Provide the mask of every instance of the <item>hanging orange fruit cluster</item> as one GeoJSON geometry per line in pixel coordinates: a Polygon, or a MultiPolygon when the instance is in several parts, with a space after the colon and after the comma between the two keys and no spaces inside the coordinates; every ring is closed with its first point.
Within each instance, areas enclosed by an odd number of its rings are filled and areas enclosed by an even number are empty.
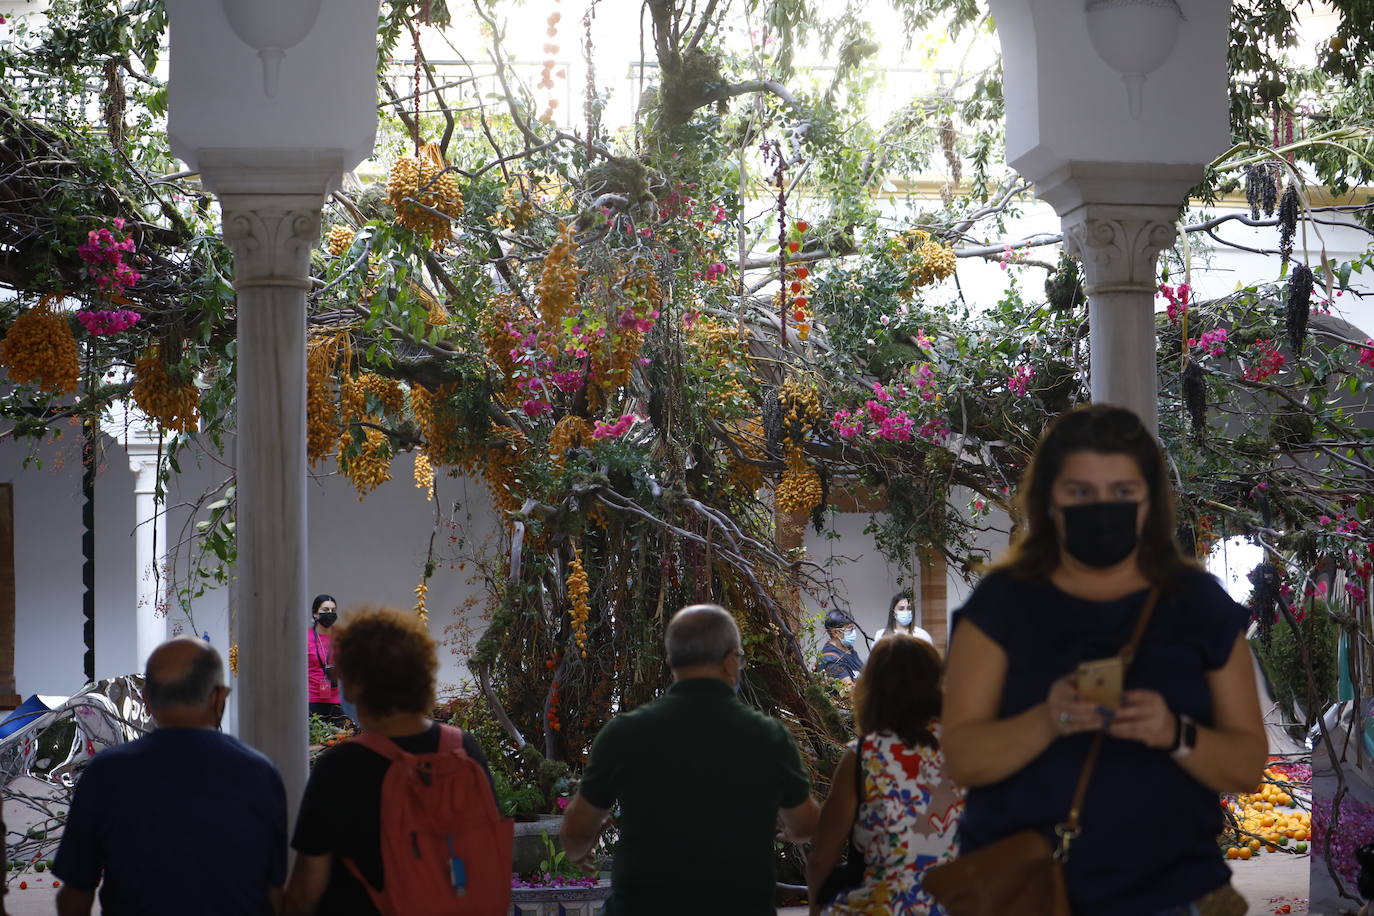
{"type": "Polygon", "coordinates": [[[779,403],[785,423],[784,430],[799,444],[808,432],[823,416],[820,394],[816,388],[799,380],[795,377],[789,376],[780,388],[778,394],[779,403]]]}
{"type": "Polygon", "coordinates": [[[424,451],[415,451],[413,475],[416,487],[425,490],[427,501],[432,501],[434,497],[435,472],[429,457],[424,451]]]}
{"type": "Polygon", "coordinates": [[[822,488],[819,476],[815,470],[805,459],[802,449],[798,446],[789,444],[785,451],[785,462],[786,468],[776,491],[776,504],[779,511],[786,514],[809,513],[821,504],[822,488]]]}
{"type": "Polygon", "coordinates": [[[0,343],[0,362],[6,366],[11,380],[18,385],[35,383],[45,391],[69,395],[76,391],[80,373],[80,366],[77,346],[69,321],[55,313],[46,302],[25,311],[17,317],[0,343]]]}
{"type": "Polygon", "coordinates": [[[343,224],[335,224],[328,232],[326,237],[327,249],[330,255],[338,258],[349,250],[353,242],[355,234],[353,229],[343,224]]]}
{"type": "Polygon", "coordinates": [[[230,669],[232,675],[237,676],[239,667],[239,647],[237,643],[233,643],[228,650],[228,661],[230,669]]]}
{"type": "Polygon", "coordinates": [[[199,391],[192,382],[179,382],[173,379],[157,345],[147,351],[135,364],[133,373],[132,396],[139,409],[164,429],[176,432],[191,433],[199,427],[199,391]]]}
{"type": "Polygon", "coordinates": [[[493,217],[493,221],[499,226],[506,229],[516,231],[522,230],[536,218],[538,212],[531,198],[536,191],[536,184],[533,178],[516,177],[503,191],[501,207],[493,217]]]}
{"type": "Polygon", "coordinates": [[[341,448],[339,455],[340,470],[350,479],[361,500],[365,494],[391,479],[391,466],[392,451],[389,437],[378,429],[366,428],[364,432],[364,440],[353,457],[347,457],[341,448]]]}
{"type": "Polygon", "coordinates": [[[574,414],[567,414],[556,423],[549,437],[549,456],[554,465],[560,469],[564,467],[567,453],[574,448],[592,445],[593,427],[587,420],[574,414]]]}
{"type": "Polygon", "coordinates": [[[340,411],[342,423],[337,444],[339,469],[352,481],[359,498],[392,478],[390,464],[393,453],[390,437],[382,430],[370,427],[363,428],[364,440],[349,454],[354,444],[353,424],[359,422],[377,423],[379,417],[369,409],[369,396],[379,402],[386,413],[399,414],[405,407],[405,396],[399,382],[371,373],[363,373],[346,379],[340,387],[340,411]]]}
{"type": "Polygon", "coordinates": [[[388,177],[386,202],[395,210],[397,223],[420,234],[430,236],[438,248],[451,237],[451,218],[457,218],[464,213],[464,202],[455,174],[447,169],[437,143],[427,143],[416,157],[402,157],[397,159],[388,177]]]}
{"type": "Polygon", "coordinates": [[[421,621],[428,622],[429,617],[427,611],[427,596],[428,590],[427,579],[422,579],[414,590],[416,597],[415,611],[421,621]]]}
{"type": "MultiPolygon", "coordinates": [[[[953,249],[934,240],[929,233],[918,229],[912,229],[898,236],[892,244],[894,252],[905,258],[910,283],[913,289],[924,286],[946,278],[953,274],[958,260],[953,249]]],[[[903,295],[910,296],[912,289],[907,289],[903,295]]]]}
{"type": "Polygon", "coordinates": [[[570,604],[570,617],[575,639],[583,658],[587,657],[588,625],[590,611],[589,602],[589,586],[588,577],[582,562],[580,548],[575,548],[566,583],[570,604]]]}
{"type": "Polygon", "coordinates": [[[581,276],[585,273],[576,263],[572,228],[564,223],[560,228],[558,239],[546,255],[537,289],[539,314],[547,328],[559,330],[562,326],[562,319],[573,314],[573,303],[581,276]]]}
{"type": "Polygon", "coordinates": [[[333,392],[333,376],[342,342],[342,334],[313,339],[308,346],[306,369],[307,391],[307,455],[312,466],[329,454],[339,435],[339,415],[338,404],[333,392]]]}
{"type": "Polygon", "coordinates": [[[746,382],[749,377],[748,366],[750,358],[749,347],[751,336],[747,330],[739,324],[722,320],[702,313],[696,317],[687,329],[687,343],[695,352],[691,364],[702,368],[709,376],[724,405],[742,408],[753,403],[746,382]]]}

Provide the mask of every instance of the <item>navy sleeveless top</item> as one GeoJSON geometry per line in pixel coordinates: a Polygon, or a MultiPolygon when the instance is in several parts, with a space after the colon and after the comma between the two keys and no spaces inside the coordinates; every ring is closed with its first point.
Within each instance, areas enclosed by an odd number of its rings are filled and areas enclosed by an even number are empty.
{"type": "MultiPolygon", "coordinates": [[[[1193,901],[1230,880],[1216,840],[1224,824],[1217,793],[1190,777],[1167,753],[1136,742],[1108,737],[1093,775],[1081,815],[1082,833],[1072,844],[1065,874],[1075,916],[1142,916],[1193,901]]],[[[1148,592],[1143,590],[1113,601],[1093,601],[1070,596],[1046,580],[1019,580],[1000,570],[984,578],[955,617],[955,628],[971,622],[1007,652],[1008,666],[999,715],[1008,718],[1044,701],[1052,683],[1085,661],[1117,654],[1129,639],[1148,592]]],[[[1161,596],[1124,686],[1161,692],[1170,709],[1210,726],[1214,716],[1206,674],[1225,665],[1250,613],[1231,599],[1211,575],[1191,571],[1161,596]]],[[[969,790],[960,829],[961,852],[970,852],[1026,828],[1040,829],[1054,843],[1054,828],[1066,815],[1092,736],[1085,733],[1059,738],[1025,767],[1001,782],[969,790]]]]}

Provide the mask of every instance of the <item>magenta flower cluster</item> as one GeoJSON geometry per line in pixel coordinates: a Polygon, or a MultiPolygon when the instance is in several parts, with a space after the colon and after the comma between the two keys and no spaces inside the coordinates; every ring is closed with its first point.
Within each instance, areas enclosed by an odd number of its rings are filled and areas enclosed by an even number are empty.
{"type": "Polygon", "coordinates": [[[596,422],[592,435],[593,439],[602,440],[619,438],[627,433],[642,418],[633,413],[626,413],[612,423],[601,421],[596,422]]]}
{"type": "Polygon", "coordinates": [[[119,333],[132,327],[140,321],[140,315],[133,310],[121,309],[123,310],[77,311],[76,316],[88,333],[95,336],[106,336],[119,333]]]}
{"type": "MultiPolygon", "coordinates": [[[[917,427],[917,419],[895,404],[894,397],[907,398],[913,393],[902,384],[889,390],[879,382],[872,385],[873,397],[867,400],[862,408],[854,410],[838,409],[832,418],[831,426],[842,439],[850,440],[860,437],[884,441],[907,442],[918,436],[934,441],[942,441],[948,434],[948,427],[943,418],[937,418],[917,427]]],[[[929,387],[921,387],[922,376],[917,371],[918,397],[926,401],[934,399],[932,374],[929,387]]]]}
{"type": "Polygon", "coordinates": [[[921,364],[915,373],[915,382],[920,399],[927,402],[935,400],[938,393],[936,387],[937,375],[935,369],[929,362],[921,364]]]}
{"type": "Polygon", "coordinates": [[[1225,346],[1228,336],[1228,331],[1224,328],[1218,328],[1212,331],[1204,332],[1199,338],[1189,338],[1189,346],[1201,349],[1208,354],[1215,357],[1223,356],[1225,350],[1225,346]]]}
{"type": "MultiPolygon", "coordinates": [[[[1356,848],[1374,840],[1374,810],[1356,802],[1347,795],[1342,801],[1337,829],[1331,835],[1331,861],[1347,886],[1353,887],[1359,872],[1359,867],[1354,854],[1356,848]]],[[[1323,856],[1331,817],[1331,802],[1314,802],[1312,809],[1312,850],[1314,855],[1323,856]]]]}
{"type": "Polygon", "coordinates": [[[122,234],[118,236],[106,228],[88,231],[88,241],[78,248],[78,254],[87,267],[88,276],[94,278],[98,289],[104,292],[117,295],[122,293],[138,282],[140,274],[125,263],[124,258],[135,251],[135,244],[132,238],[122,233],[126,222],[121,217],[113,220],[114,228],[122,234]]]}
{"type": "Polygon", "coordinates": [[[524,877],[513,874],[511,884],[512,889],[526,888],[596,887],[597,883],[597,878],[593,876],[581,877],[569,877],[550,873],[536,874],[524,877]]]}
{"type": "Polygon", "coordinates": [[[1278,351],[1277,345],[1271,340],[1258,340],[1254,346],[1254,354],[1247,360],[1247,364],[1242,371],[1242,378],[1252,381],[1263,381],[1276,374],[1282,370],[1286,362],[1286,357],[1278,351]]]}
{"type": "Polygon", "coordinates": [[[1192,289],[1188,283],[1182,283],[1175,287],[1171,287],[1165,284],[1159,284],[1159,291],[1167,301],[1166,311],[1171,324],[1177,324],[1182,317],[1187,313],[1191,299],[1192,289]]]}
{"type": "Polygon", "coordinates": [[[1358,360],[1359,365],[1366,368],[1374,368],[1374,338],[1367,338],[1366,344],[1360,348],[1358,360]]]}
{"type": "Polygon", "coordinates": [[[1017,397],[1027,397],[1029,393],[1029,384],[1034,376],[1034,370],[1031,366],[1023,364],[1017,367],[1011,376],[1007,377],[1007,387],[1017,397]]]}

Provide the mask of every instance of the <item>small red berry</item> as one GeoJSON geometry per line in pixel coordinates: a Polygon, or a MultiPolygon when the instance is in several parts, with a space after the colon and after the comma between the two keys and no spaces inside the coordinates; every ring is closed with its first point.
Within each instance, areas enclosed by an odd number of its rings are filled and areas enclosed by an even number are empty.
{"type": "Polygon", "coordinates": [[[793,317],[794,321],[799,322],[805,321],[806,315],[805,310],[798,309],[794,312],[793,317]]]}
{"type": "Polygon", "coordinates": [[[787,246],[789,252],[794,253],[798,252],[800,248],[800,243],[794,241],[790,241],[787,246]]]}
{"type": "Polygon", "coordinates": [[[808,222],[804,221],[797,221],[795,225],[797,232],[804,233],[808,231],[810,227],[808,222]]]}
{"type": "Polygon", "coordinates": [[[799,296],[794,299],[794,305],[800,309],[804,309],[808,307],[809,303],[809,299],[804,296],[799,296]]]}
{"type": "Polygon", "coordinates": [[[22,890],[27,890],[28,886],[26,881],[21,881],[18,887],[22,890]]]}
{"type": "Polygon", "coordinates": [[[799,266],[795,268],[795,275],[800,279],[806,279],[809,275],[809,271],[807,267],[803,266],[799,266]]]}
{"type": "Polygon", "coordinates": [[[790,284],[790,288],[792,292],[797,293],[801,292],[803,288],[803,284],[799,281],[794,281],[790,284]]]}

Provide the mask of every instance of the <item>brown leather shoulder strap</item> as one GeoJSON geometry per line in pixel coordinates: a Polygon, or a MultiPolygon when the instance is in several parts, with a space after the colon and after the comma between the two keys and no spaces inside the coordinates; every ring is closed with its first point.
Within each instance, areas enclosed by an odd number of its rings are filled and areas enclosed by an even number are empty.
{"type": "MultiPolygon", "coordinates": [[[[1066,820],[1059,827],[1061,836],[1067,833],[1071,836],[1079,832],[1079,817],[1089,783],[1107,734],[1100,730],[1095,736],[1081,771],[1066,820]]],[[[1120,654],[1128,672],[1160,596],[1160,588],[1154,587],[1150,592],[1141,611],[1132,636],[1120,654]]],[[[1067,850],[1065,844],[1060,850],[1067,850]]]]}

